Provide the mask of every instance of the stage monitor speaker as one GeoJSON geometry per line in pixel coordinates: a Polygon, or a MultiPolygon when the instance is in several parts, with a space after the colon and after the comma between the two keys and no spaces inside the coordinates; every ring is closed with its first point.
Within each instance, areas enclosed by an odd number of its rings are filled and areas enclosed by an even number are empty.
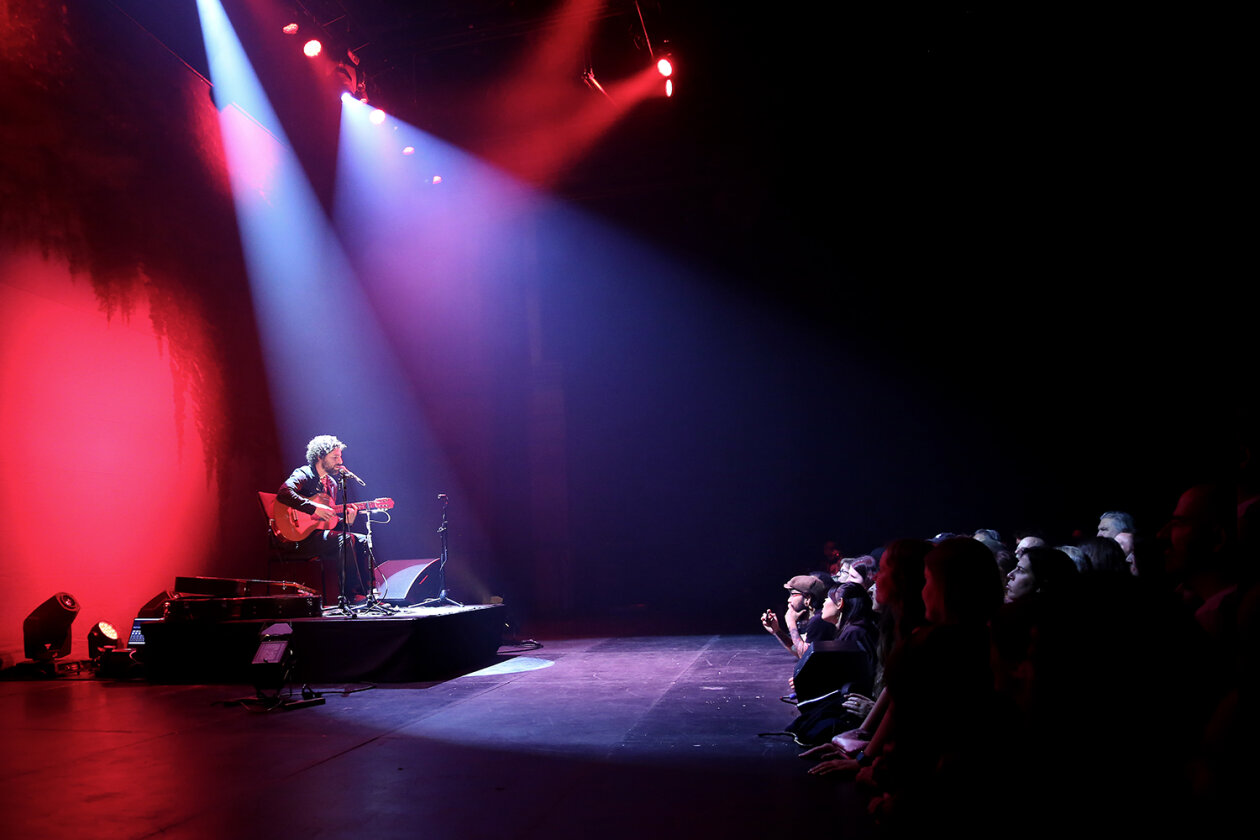
{"type": "Polygon", "coordinates": [[[70,655],[72,641],[70,628],[79,611],[79,605],[74,597],[65,592],[59,592],[34,609],[23,622],[24,652],[28,659],[45,661],[70,655]]]}
{"type": "Polygon", "coordinates": [[[805,702],[835,691],[868,695],[872,692],[874,676],[867,653],[851,644],[834,641],[820,641],[813,644],[797,665],[792,682],[799,702],[805,702]]]}
{"type": "Polygon", "coordinates": [[[376,587],[382,600],[395,605],[404,605],[415,604],[432,597],[437,597],[439,593],[435,565],[438,559],[409,559],[387,561],[376,565],[376,587]]]}

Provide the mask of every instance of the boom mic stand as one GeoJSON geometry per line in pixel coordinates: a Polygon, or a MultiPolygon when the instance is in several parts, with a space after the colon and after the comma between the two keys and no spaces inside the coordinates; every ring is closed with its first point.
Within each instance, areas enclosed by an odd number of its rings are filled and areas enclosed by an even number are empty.
{"type": "Polygon", "coordinates": [[[442,504],[442,518],[438,533],[440,537],[441,547],[438,575],[440,590],[438,597],[425,600],[418,606],[425,607],[432,607],[449,605],[463,607],[463,604],[452,599],[447,594],[445,578],[445,569],[448,557],[449,545],[448,541],[449,523],[447,514],[449,503],[449,496],[445,494],[439,494],[438,499],[442,504]]]}

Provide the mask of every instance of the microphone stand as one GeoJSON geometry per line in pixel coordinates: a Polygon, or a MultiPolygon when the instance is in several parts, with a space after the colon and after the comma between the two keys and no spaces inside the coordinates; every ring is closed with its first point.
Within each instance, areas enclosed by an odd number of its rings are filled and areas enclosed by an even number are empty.
{"type": "MultiPolygon", "coordinates": [[[[357,618],[357,613],[351,608],[345,594],[346,590],[346,556],[348,548],[348,527],[343,514],[339,524],[340,532],[338,537],[339,543],[339,592],[335,612],[351,618],[357,618]]],[[[344,510],[344,501],[346,497],[344,476],[338,473],[335,479],[337,483],[339,495],[343,501],[343,512],[344,510]]]]}
{"type": "Polygon", "coordinates": [[[364,542],[368,560],[370,586],[365,603],[358,608],[359,612],[386,615],[392,615],[397,612],[397,608],[381,599],[379,591],[376,585],[376,562],[372,542],[371,523],[372,508],[365,509],[367,534],[364,542]]]}
{"type": "Polygon", "coordinates": [[[448,557],[448,537],[449,525],[447,513],[449,502],[448,494],[439,494],[439,499],[442,503],[442,518],[438,533],[440,537],[441,547],[438,575],[440,590],[438,597],[425,600],[418,606],[425,607],[432,607],[448,605],[461,607],[465,605],[448,597],[445,579],[445,569],[448,557]]]}

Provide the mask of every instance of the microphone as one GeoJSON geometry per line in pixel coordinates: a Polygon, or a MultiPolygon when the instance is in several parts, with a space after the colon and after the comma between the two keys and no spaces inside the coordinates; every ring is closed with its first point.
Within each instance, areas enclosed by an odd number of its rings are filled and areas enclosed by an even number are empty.
{"type": "Polygon", "coordinates": [[[366,486],[366,482],[365,482],[351,471],[343,466],[339,467],[339,469],[342,474],[354,480],[361,486],[366,486]]]}

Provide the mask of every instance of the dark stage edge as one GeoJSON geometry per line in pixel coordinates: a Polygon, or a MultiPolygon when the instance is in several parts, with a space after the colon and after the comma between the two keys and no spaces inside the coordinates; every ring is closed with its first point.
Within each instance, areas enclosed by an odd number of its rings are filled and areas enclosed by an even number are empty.
{"type": "Polygon", "coordinates": [[[263,629],[282,620],[293,628],[290,646],[294,655],[292,682],[412,682],[432,680],[472,670],[491,661],[499,647],[505,612],[501,605],[456,607],[408,608],[396,615],[223,621],[163,621],[145,625],[142,658],[146,677],[154,682],[249,683],[253,681],[252,664],[263,629]]]}
{"type": "Polygon", "coordinates": [[[500,657],[493,667],[433,684],[388,684],[350,695],[321,684],[325,705],[266,714],[222,703],[249,692],[239,686],[175,685],[84,679],[0,682],[0,735],[14,760],[0,764],[0,800],[7,836],[56,840],[91,837],[197,840],[204,838],[266,838],[272,840],[361,837],[454,840],[708,838],[797,838],[819,832],[851,840],[873,836],[863,799],[853,782],[809,775],[791,740],[757,734],[784,728],[796,712],[779,700],[793,660],[778,642],[758,630],[756,635],[546,640],[540,650],[500,657]]]}

